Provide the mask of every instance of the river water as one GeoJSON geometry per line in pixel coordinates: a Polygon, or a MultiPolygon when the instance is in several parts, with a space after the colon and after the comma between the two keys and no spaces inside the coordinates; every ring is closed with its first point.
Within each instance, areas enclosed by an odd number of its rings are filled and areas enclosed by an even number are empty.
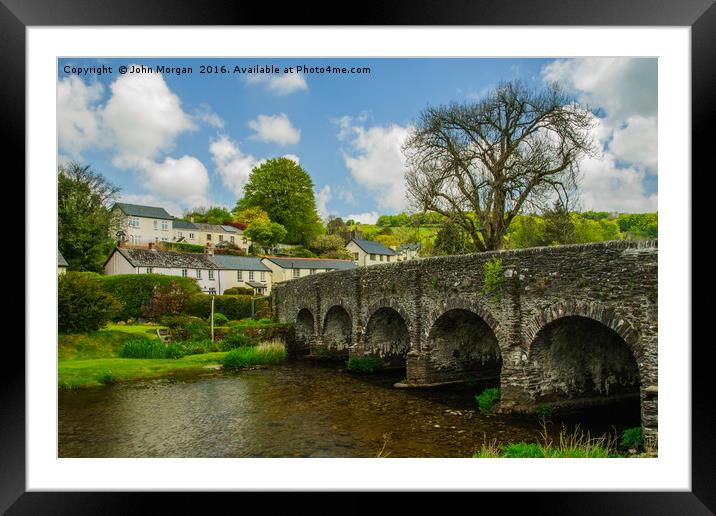
{"type": "MultiPolygon", "coordinates": [[[[383,372],[376,375],[360,375],[342,370],[343,365],[297,361],[265,369],[236,372],[212,372],[179,376],[168,379],[126,383],[74,391],[59,391],[59,457],[470,457],[485,439],[499,442],[540,441],[541,424],[536,416],[485,415],[477,412],[474,398],[485,386],[440,388],[428,390],[396,389],[392,385],[404,377],[404,371],[383,372]]],[[[554,435],[563,424],[570,429],[578,425],[595,436],[639,425],[639,408],[633,404],[595,409],[560,419],[554,418],[548,428],[554,435]]]]}

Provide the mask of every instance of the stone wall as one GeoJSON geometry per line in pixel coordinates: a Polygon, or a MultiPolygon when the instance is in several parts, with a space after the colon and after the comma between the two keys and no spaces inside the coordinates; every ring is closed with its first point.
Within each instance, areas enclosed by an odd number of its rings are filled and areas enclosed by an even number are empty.
{"type": "Polygon", "coordinates": [[[617,392],[638,391],[641,398],[642,420],[647,433],[655,434],[657,426],[657,278],[658,244],[654,240],[641,242],[622,241],[525,249],[433,258],[338,271],[306,277],[275,285],[273,306],[280,321],[297,321],[297,339],[307,327],[306,310],[315,321],[310,339],[313,348],[336,346],[336,322],[325,316],[338,313],[338,308],[349,318],[351,330],[349,352],[353,355],[403,353],[407,362],[407,382],[421,384],[463,379],[466,374],[489,375],[498,367],[502,394],[502,411],[528,411],[549,398],[608,397],[617,392]],[[499,259],[503,268],[498,283],[486,283],[485,263],[499,259]],[[587,339],[585,325],[592,321],[605,330],[604,339],[596,343],[587,339]],[[296,319],[303,309],[303,323],[296,319]]]}

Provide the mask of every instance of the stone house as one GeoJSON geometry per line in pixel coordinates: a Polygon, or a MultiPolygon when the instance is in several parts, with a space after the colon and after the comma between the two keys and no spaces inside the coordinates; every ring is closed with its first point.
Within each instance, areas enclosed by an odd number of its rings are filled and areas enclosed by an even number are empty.
{"type": "Polygon", "coordinates": [[[334,270],[351,269],[356,267],[355,263],[349,260],[310,258],[282,257],[267,256],[261,260],[272,272],[272,280],[274,284],[284,281],[334,270]]]}
{"type": "Polygon", "coordinates": [[[351,254],[355,263],[360,266],[367,266],[393,262],[397,261],[397,256],[395,251],[378,242],[353,238],[344,246],[351,254]]]}
{"type": "Polygon", "coordinates": [[[256,294],[266,295],[270,294],[272,282],[272,270],[263,263],[261,258],[257,257],[225,255],[212,255],[211,259],[219,269],[219,280],[222,288],[221,293],[230,288],[239,287],[252,288],[256,294]]]}

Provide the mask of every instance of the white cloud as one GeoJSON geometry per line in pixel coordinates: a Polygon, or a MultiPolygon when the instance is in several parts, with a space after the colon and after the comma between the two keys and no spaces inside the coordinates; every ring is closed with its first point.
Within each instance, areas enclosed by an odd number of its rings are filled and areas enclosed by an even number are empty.
{"type": "Polygon", "coordinates": [[[183,132],[196,129],[190,118],[182,109],[179,97],[171,91],[160,74],[146,74],[140,75],[128,74],[120,77],[110,85],[111,96],[102,112],[102,120],[111,142],[117,154],[116,163],[120,166],[124,163],[130,166],[138,158],[148,158],[156,156],[159,152],[172,150],[176,137],[183,132]]]}
{"type": "Polygon", "coordinates": [[[579,91],[579,100],[595,107],[602,107],[610,119],[624,119],[637,114],[645,117],[656,116],[658,95],[657,82],[657,59],[621,58],[591,58],[582,58],[557,60],[543,67],[542,76],[547,81],[556,81],[571,89],[579,91]]]}
{"type": "Polygon", "coordinates": [[[248,180],[251,170],[263,162],[250,155],[242,153],[237,144],[226,135],[222,135],[211,142],[209,149],[213,161],[222,178],[224,185],[230,189],[236,196],[241,197],[243,194],[243,189],[248,180]]]}
{"type": "Polygon", "coordinates": [[[300,157],[294,154],[286,154],[282,156],[293,161],[297,164],[300,164],[300,157]]]}
{"type": "Polygon", "coordinates": [[[202,103],[199,107],[195,112],[194,117],[199,120],[211,126],[219,129],[223,129],[225,125],[224,120],[216,113],[213,110],[208,104],[202,103]]]}
{"type": "Polygon", "coordinates": [[[205,206],[209,204],[206,196],[209,185],[209,176],[205,167],[197,158],[186,155],[178,159],[168,157],[161,163],[150,162],[145,164],[142,178],[145,187],[155,193],[175,200],[184,207],[205,206]]]}
{"type": "Polygon", "coordinates": [[[316,194],[316,204],[317,210],[321,218],[326,218],[329,214],[327,204],[332,198],[332,194],[330,185],[326,185],[316,194]]]}
{"type": "Polygon", "coordinates": [[[290,94],[299,91],[308,91],[308,85],[305,79],[301,74],[295,73],[281,74],[270,75],[264,74],[247,76],[246,82],[250,84],[265,84],[267,90],[281,96],[290,94]]]}
{"type": "Polygon", "coordinates": [[[380,216],[378,212],[374,211],[370,211],[372,212],[367,212],[355,214],[350,214],[342,218],[346,221],[351,219],[355,221],[359,222],[363,224],[375,224],[380,216]]]}
{"type": "Polygon", "coordinates": [[[263,142],[272,142],[282,146],[296,144],[300,141],[300,130],[296,129],[291,123],[287,115],[281,114],[271,116],[267,115],[259,115],[256,119],[249,122],[248,125],[256,133],[250,137],[263,142]]]}
{"type": "Polygon", "coordinates": [[[68,76],[59,81],[57,87],[57,125],[59,146],[69,158],[80,159],[82,150],[91,145],[96,143],[99,137],[100,129],[100,124],[96,105],[99,101],[104,89],[101,83],[85,84],[78,76],[68,76]]]}
{"type": "Polygon", "coordinates": [[[639,166],[643,166],[654,172],[657,170],[658,144],[657,121],[656,117],[633,116],[628,118],[625,127],[619,128],[614,131],[608,149],[621,161],[639,166]]]}
{"type": "Polygon", "coordinates": [[[349,141],[352,150],[343,152],[344,161],[352,176],[359,185],[368,189],[375,198],[380,207],[397,212],[403,210],[407,205],[404,177],[405,167],[405,158],[401,149],[411,128],[392,124],[386,127],[376,126],[368,128],[352,125],[351,118],[343,117],[338,122],[340,129],[338,138],[349,141]]]}

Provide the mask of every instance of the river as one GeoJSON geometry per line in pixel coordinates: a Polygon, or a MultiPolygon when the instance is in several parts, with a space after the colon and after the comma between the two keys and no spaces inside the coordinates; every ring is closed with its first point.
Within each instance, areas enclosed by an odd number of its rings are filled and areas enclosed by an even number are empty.
{"type": "MultiPolygon", "coordinates": [[[[485,415],[477,412],[474,397],[484,386],[443,388],[430,390],[396,389],[392,385],[403,378],[404,371],[383,372],[376,375],[360,375],[344,371],[341,364],[319,364],[303,360],[263,369],[235,372],[212,372],[179,376],[168,379],[124,383],[95,388],[58,392],[59,457],[470,457],[485,439],[499,442],[539,441],[542,428],[537,416],[485,415]]],[[[563,424],[570,430],[577,425],[595,435],[639,425],[638,404],[595,409],[560,419],[554,418],[548,428],[553,435],[563,424]]]]}

